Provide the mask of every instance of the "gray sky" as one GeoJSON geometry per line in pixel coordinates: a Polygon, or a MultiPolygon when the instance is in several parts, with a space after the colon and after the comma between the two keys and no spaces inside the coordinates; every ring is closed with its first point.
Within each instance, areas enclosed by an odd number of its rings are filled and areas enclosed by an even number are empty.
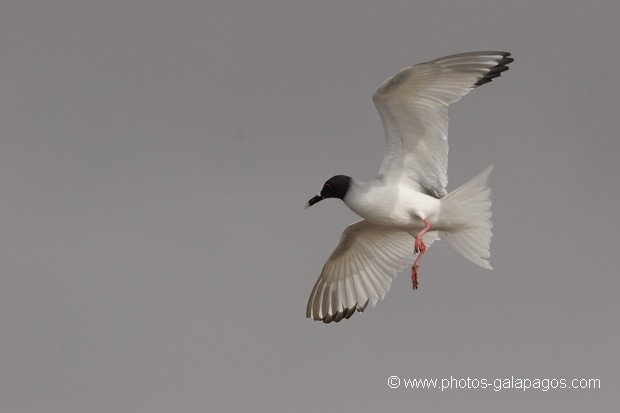
{"type": "Polygon", "coordinates": [[[565,411],[612,411],[620,401],[618,240],[620,93],[620,4],[616,1],[464,1],[458,0],[380,1],[4,1],[0,6],[0,372],[0,410],[26,412],[383,411],[400,410],[480,412],[565,411]],[[384,131],[370,99],[374,88],[401,68],[453,53],[488,49],[511,51],[515,60],[504,77],[471,93],[451,108],[449,189],[455,188],[492,163],[494,225],[490,273],[467,262],[444,241],[434,244],[422,261],[420,290],[413,293],[408,272],[398,276],[384,302],[339,324],[325,325],[305,319],[305,303],[321,268],[345,226],[357,219],[340,201],[328,200],[305,212],[302,205],[335,173],[371,180],[381,161],[384,131]],[[601,390],[410,390],[388,388],[387,379],[394,374],[404,378],[599,378],[601,390]]]}

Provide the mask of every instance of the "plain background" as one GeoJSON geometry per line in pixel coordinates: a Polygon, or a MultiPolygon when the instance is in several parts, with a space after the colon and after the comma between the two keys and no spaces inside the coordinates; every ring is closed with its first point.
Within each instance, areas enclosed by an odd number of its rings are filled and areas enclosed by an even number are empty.
{"type": "Polygon", "coordinates": [[[460,0],[374,1],[1,1],[0,11],[0,411],[21,412],[392,411],[523,412],[614,411],[620,401],[618,241],[620,126],[620,3],[616,1],[464,1],[460,0]],[[377,84],[404,67],[454,53],[484,49],[512,51],[515,60],[510,71],[451,106],[449,189],[454,189],[492,163],[494,224],[491,273],[466,262],[444,240],[432,246],[421,265],[421,289],[412,293],[408,271],[396,278],[384,302],[339,324],[326,325],[305,319],[306,300],[321,268],[345,226],[357,219],[340,201],[329,200],[304,212],[303,205],[335,173],[371,180],[381,161],[384,134],[370,97],[377,84]],[[598,390],[391,390],[386,383],[391,374],[406,378],[600,378],[598,390]]]}

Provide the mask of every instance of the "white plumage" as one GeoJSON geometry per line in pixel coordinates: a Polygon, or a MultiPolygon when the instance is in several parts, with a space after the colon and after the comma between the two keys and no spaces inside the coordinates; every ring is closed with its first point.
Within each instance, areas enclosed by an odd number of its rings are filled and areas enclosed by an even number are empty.
{"type": "Polygon", "coordinates": [[[308,206],[328,197],[340,198],[352,210],[364,219],[346,228],[337,247],[329,258],[311,293],[307,308],[307,317],[328,322],[349,318],[355,311],[363,311],[369,303],[374,306],[386,294],[395,275],[411,264],[417,255],[412,274],[415,289],[417,285],[417,266],[425,248],[438,238],[438,230],[459,253],[473,263],[485,268],[492,268],[488,262],[492,226],[490,192],[487,182],[492,166],[455,191],[447,194],[448,130],[448,106],[462,97],[474,88],[490,81],[508,69],[507,64],[513,61],[506,52],[473,52],[449,56],[407,68],[385,81],[372,95],[385,130],[385,153],[377,178],[365,183],[339,174],[326,182],[321,193],[309,201],[308,206]]]}

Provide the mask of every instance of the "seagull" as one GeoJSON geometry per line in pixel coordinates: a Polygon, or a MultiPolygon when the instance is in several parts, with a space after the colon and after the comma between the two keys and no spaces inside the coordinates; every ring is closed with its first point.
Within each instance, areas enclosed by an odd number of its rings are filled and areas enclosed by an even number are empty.
{"type": "Polygon", "coordinates": [[[427,248],[442,235],[464,258],[483,268],[492,269],[489,263],[492,232],[490,189],[486,184],[493,167],[487,167],[478,175],[454,191],[447,193],[448,133],[448,107],[475,88],[490,82],[501,75],[513,60],[508,52],[483,51],[456,54],[408,67],[385,81],[374,92],[373,99],[385,131],[384,156],[377,176],[372,181],[362,182],[345,175],[336,175],[325,182],[319,194],[309,200],[305,209],[327,198],[341,199],[349,208],[363,219],[348,226],[344,231],[337,246],[328,259],[311,292],[307,306],[306,317],[328,323],[350,318],[356,311],[363,312],[369,303],[373,306],[386,295],[396,274],[411,265],[413,290],[417,289],[420,261],[427,248]]]}

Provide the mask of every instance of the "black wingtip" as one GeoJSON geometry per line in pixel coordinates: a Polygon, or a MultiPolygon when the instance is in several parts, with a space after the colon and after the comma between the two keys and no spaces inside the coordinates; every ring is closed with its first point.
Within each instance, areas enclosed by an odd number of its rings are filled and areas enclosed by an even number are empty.
{"type": "Polygon", "coordinates": [[[514,58],[509,57],[511,54],[507,52],[500,52],[499,54],[503,57],[497,61],[497,65],[493,67],[480,79],[474,84],[474,88],[490,82],[495,78],[501,76],[501,73],[510,69],[507,65],[514,61],[514,58]]]}
{"type": "Polygon", "coordinates": [[[333,322],[337,323],[344,319],[349,319],[355,312],[356,308],[355,306],[351,308],[344,308],[343,311],[340,311],[333,315],[327,315],[323,318],[317,317],[313,318],[318,321],[322,321],[323,323],[328,324],[333,322]]]}

